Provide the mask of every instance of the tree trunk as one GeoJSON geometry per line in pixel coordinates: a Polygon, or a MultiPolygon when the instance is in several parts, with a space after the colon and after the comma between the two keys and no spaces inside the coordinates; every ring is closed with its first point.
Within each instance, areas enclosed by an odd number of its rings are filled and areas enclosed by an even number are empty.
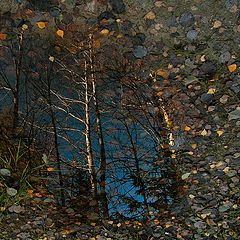
{"type": "Polygon", "coordinates": [[[101,120],[101,116],[99,108],[97,91],[96,86],[96,78],[94,66],[94,62],[92,50],[92,40],[90,36],[90,42],[89,51],[90,55],[89,55],[91,71],[92,91],[94,103],[96,119],[96,123],[98,136],[98,140],[100,156],[101,160],[100,171],[100,193],[102,209],[104,217],[108,217],[109,216],[108,207],[108,203],[106,191],[106,170],[107,164],[105,148],[103,133],[101,120]]]}

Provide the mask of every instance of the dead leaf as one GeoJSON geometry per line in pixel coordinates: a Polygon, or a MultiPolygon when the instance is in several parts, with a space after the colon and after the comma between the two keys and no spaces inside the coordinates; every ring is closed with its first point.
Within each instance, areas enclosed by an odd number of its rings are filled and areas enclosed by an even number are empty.
{"type": "Polygon", "coordinates": [[[233,72],[236,71],[237,68],[237,64],[230,64],[232,65],[228,65],[228,68],[229,72],[233,72]]]}
{"type": "Polygon", "coordinates": [[[64,37],[64,31],[60,29],[59,28],[56,32],[57,35],[62,38],[64,37]]]}
{"type": "Polygon", "coordinates": [[[41,21],[37,22],[36,24],[39,29],[43,29],[47,26],[47,22],[41,21]]]}
{"type": "Polygon", "coordinates": [[[216,88],[209,88],[208,92],[206,93],[210,94],[214,94],[216,92],[216,88]]]}
{"type": "Polygon", "coordinates": [[[197,147],[197,145],[198,144],[195,143],[191,144],[191,147],[194,149],[198,148],[197,147]]]}
{"type": "Polygon", "coordinates": [[[216,20],[213,25],[213,28],[218,28],[222,26],[222,22],[218,20],[216,20]]]}
{"type": "Polygon", "coordinates": [[[109,33],[110,33],[108,29],[105,29],[101,30],[100,34],[105,37],[109,35],[109,33]]]}
{"type": "Polygon", "coordinates": [[[158,69],[156,72],[157,75],[162,77],[166,79],[167,77],[168,79],[169,74],[166,70],[162,69],[158,69]]]}
{"type": "Polygon", "coordinates": [[[7,34],[0,32],[0,40],[3,40],[1,41],[6,40],[7,36],[7,34]]]}
{"type": "Polygon", "coordinates": [[[48,167],[47,170],[49,172],[53,172],[54,170],[54,168],[52,167],[48,167]]]}
{"type": "Polygon", "coordinates": [[[192,129],[188,126],[185,126],[184,130],[188,132],[189,131],[192,129]]]}
{"type": "Polygon", "coordinates": [[[156,14],[152,11],[148,12],[145,16],[144,19],[152,20],[156,18],[156,14]]]}
{"type": "Polygon", "coordinates": [[[101,41],[97,39],[98,40],[94,40],[92,44],[92,47],[96,49],[100,48],[101,46],[101,41]]]}

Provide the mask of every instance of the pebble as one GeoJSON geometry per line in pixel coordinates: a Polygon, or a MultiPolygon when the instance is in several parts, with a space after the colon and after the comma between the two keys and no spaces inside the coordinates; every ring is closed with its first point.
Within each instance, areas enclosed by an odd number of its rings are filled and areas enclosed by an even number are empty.
{"type": "Polygon", "coordinates": [[[212,62],[211,61],[207,61],[203,63],[200,67],[200,71],[204,74],[208,75],[212,75],[216,73],[217,69],[216,65],[212,62]]]}
{"type": "Polygon", "coordinates": [[[109,4],[111,5],[112,9],[113,12],[117,14],[121,14],[125,12],[126,11],[126,7],[124,2],[122,1],[124,0],[109,0],[109,4]]]}
{"type": "Polygon", "coordinates": [[[180,17],[179,21],[180,25],[182,25],[184,27],[188,27],[193,25],[195,21],[195,19],[192,13],[190,12],[187,12],[183,13],[180,17]]]}
{"type": "Polygon", "coordinates": [[[148,51],[146,47],[139,45],[138,47],[137,45],[133,51],[133,55],[137,58],[141,58],[145,57],[148,53],[148,51]]]}
{"type": "Polygon", "coordinates": [[[223,52],[220,56],[219,59],[220,63],[224,63],[228,62],[231,58],[231,55],[229,51],[225,51],[227,52],[223,52]]]}
{"type": "Polygon", "coordinates": [[[203,103],[211,103],[212,102],[214,97],[213,94],[203,93],[205,94],[202,94],[200,98],[203,103]]]}
{"type": "Polygon", "coordinates": [[[193,41],[197,39],[198,35],[198,31],[194,30],[191,30],[187,32],[187,38],[191,41],[193,41]]]}

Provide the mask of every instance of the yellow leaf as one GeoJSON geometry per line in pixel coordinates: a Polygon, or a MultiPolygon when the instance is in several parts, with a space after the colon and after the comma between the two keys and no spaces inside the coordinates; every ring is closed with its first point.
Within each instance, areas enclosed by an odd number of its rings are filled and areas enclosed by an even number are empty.
{"type": "Polygon", "coordinates": [[[210,94],[214,94],[216,92],[216,88],[210,88],[207,93],[210,94]]]}
{"type": "Polygon", "coordinates": [[[213,25],[213,28],[218,28],[222,26],[222,22],[218,20],[216,20],[213,25]]]}
{"type": "Polygon", "coordinates": [[[57,35],[62,38],[64,37],[64,31],[60,29],[59,28],[56,32],[57,35]]]}
{"type": "Polygon", "coordinates": [[[109,34],[109,30],[108,29],[105,29],[101,30],[100,34],[104,36],[108,36],[109,34]]]}
{"type": "Polygon", "coordinates": [[[185,126],[184,130],[188,132],[189,131],[192,129],[188,126],[185,126]]]}
{"type": "Polygon", "coordinates": [[[22,27],[23,32],[24,31],[28,29],[29,28],[27,24],[23,24],[22,27]]]}
{"type": "Polygon", "coordinates": [[[36,23],[37,27],[41,29],[44,29],[46,27],[47,23],[48,22],[40,21],[36,23]]]}
{"type": "Polygon", "coordinates": [[[219,136],[220,136],[225,132],[222,130],[217,130],[218,137],[219,136]]]}
{"type": "Polygon", "coordinates": [[[54,168],[52,167],[48,167],[47,170],[49,172],[53,172],[54,170],[54,168]]]}
{"type": "Polygon", "coordinates": [[[97,223],[93,222],[89,224],[94,227],[97,225],[95,224],[97,223]]]}
{"type": "Polygon", "coordinates": [[[167,71],[163,69],[158,69],[156,73],[157,75],[162,77],[166,79],[166,77],[167,79],[169,75],[167,71]]]}
{"type": "Polygon", "coordinates": [[[229,73],[230,72],[234,72],[237,68],[237,64],[232,64],[228,66],[229,73]]]}
{"type": "Polygon", "coordinates": [[[6,40],[7,36],[7,34],[3,33],[0,32],[0,40],[6,40]]]}
{"type": "Polygon", "coordinates": [[[192,146],[191,147],[194,149],[198,148],[197,147],[197,144],[195,143],[190,145],[192,146]]]}
{"type": "Polygon", "coordinates": [[[207,136],[208,134],[208,133],[205,128],[201,133],[202,136],[207,136]]]}
{"type": "Polygon", "coordinates": [[[172,224],[170,224],[166,223],[165,226],[165,228],[168,228],[172,226],[172,224]]]}
{"type": "Polygon", "coordinates": [[[73,46],[72,46],[68,48],[68,51],[73,54],[76,54],[78,50],[78,48],[73,46]]]}
{"type": "Polygon", "coordinates": [[[33,190],[30,189],[26,191],[28,192],[28,193],[30,197],[33,197],[33,190]]]}

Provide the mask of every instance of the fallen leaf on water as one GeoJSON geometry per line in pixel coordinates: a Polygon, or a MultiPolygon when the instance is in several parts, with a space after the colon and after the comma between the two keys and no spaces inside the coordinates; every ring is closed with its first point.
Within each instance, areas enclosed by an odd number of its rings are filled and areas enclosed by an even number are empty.
{"type": "Polygon", "coordinates": [[[191,174],[192,173],[186,173],[181,176],[182,180],[184,180],[188,178],[191,174]]]}
{"type": "Polygon", "coordinates": [[[194,149],[198,148],[197,147],[197,144],[195,143],[190,145],[192,146],[191,147],[194,149]]]}
{"type": "Polygon", "coordinates": [[[220,136],[225,132],[222,130],[217,130],[218,137],[219,136],[220,136]]]}
{"type": "Polygon", "coordinates": [[[41,21],[37,22],[36,24],[39,29],[43,29],[47,26],[47,22],[41,21]]]}
{"type": "Polygon", "coordinates": [[[145,16],[144,19],[152,20],[156,18],[156,14],[152,11],[148,12],[145,16]]]}
{"type": "Polygon", "coordinates": [[[237,68],[237,64],[230,64],[232,65],[228,65],[228,68],[229,72],[234,72],[237,68]]]}
{"type": "Polygon", "coordinates": [[[184,130],[188,132],[189,131],[192,129],[188,126],[185,126],[184,130]]]}
{"type": "Polygon", "coordinates": [[[0,40],[6,40],[7,36],[7,34],[0,32],[0,40]]]}
{"type": "Polygon", "coordinates": [[[213,28],[218,28],[222,26],[222,22],[218,20],[216,20],[213,25],[213,28]]]}
{"type": "Polygon", "coordinates": [[[214,88],[210,88],[207,93],[210,94],[214,94],[216,91],[216,89],[214,88]]]}
{"type": "Polygon", "coordinates": [[[101,30],[100,34],[103,36],[108,36],[110,32],[109,31],[108,29],[105,29],[101,30]]]}
{"type": "Polygon", "coordinates": [[[49,172],[53,172],[54,170],[54,168],[52,167],[48,167],[47,170],[49,172]]]}
{"type": "Polygon", "coordinates": [[[202,136],[207,136],[208,134],[207,130],[205,128],[201,133],[202,136]]]}
{"type": "Polygon", "coordinates": [[[163,77],[164,78],[168,78],[169,75],[167,71],[163,69],[158,69],[156,72],[157,75],[163,77]]]}
{"type": "Polygon", "coordinates": [[[56,32],[57,35],[62,38],[64,37],[64,31],[60,29],[59,28],[56,32]]]}
{"type": "Polygon", "coordinates": [[[101,47],[101,43],[100,40],[96,39],[98,40],[94,40],[92,46],[94,48],[100,48],[101,47]]]}

